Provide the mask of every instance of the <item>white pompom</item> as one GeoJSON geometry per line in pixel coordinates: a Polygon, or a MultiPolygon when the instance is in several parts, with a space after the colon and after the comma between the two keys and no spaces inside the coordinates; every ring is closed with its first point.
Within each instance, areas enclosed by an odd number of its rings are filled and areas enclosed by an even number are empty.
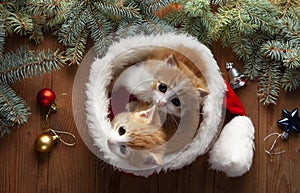
{"type": "Polygon", "coordinates": [[[254,127],[249,117],[243,116],[236,116],[224,127],[219,137],[209,153],[210,157],[209,160],[212,169],[225,172],[229,177],[236,177],[241,176],[247,172],[250,168],[252,164],[253,157],[254,151],[254,127]]]}

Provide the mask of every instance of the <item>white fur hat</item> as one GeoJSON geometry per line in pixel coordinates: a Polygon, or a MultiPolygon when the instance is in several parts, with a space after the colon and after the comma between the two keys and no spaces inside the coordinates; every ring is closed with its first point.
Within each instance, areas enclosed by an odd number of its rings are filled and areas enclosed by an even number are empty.
{"type": "MultiPolygon", "coordinates": [[[[165,171],[169,170],[178,169],[193,162],[197,157],[206,153],[215,141],[223,124],[224,113],[223,102],[224,96],[227,89],[226,85],[220,73],[218,65],[209,49],[195,38],[184,34],[167,33],[167,34],[145,36],[143,35],[126,38],[114,43],[109,49],[107,53],[104,57],[95,59],[92,64],[86,89],[87,100],[86,103],[86,112],[87,116],[86,120],[88,131],[97,150],[102,155],[102,159],[114,166],[119,170],[141,176],[148,176],[154,173],[158,173],[163,170],[165,171]],[[183,54],[193,62],[193,61],[203,74],[208,86],[210,93],[204,101],[202,121],[192,141],[179,152],[166,155],[164,159],[166,160],[164,165],[157,167],[143,170],[133,167],[110,151],[107,145],[107,135],[111,129],[111,124],[108,115],[109,104],[108,91],[108,86],[113,78],[114,74],[122,69],[127,65],[139,62],[140,58],[146,56],[153,51],[154,47],[165,47],[176,51],[183,54]]],[[[214,145],[210,155],[210,163],[214,169],[225,171],[230,176],[239,176],[248,171],[252,163],[253,151],[253,138],[254,128],[249,118],[242,116],[229,122],[220,135],[220,138],[214,145]],[[239,143],[244,143],[243,147],[239,148],[239,143]],[[242,120],[243,124],[237,123],[242,120]],[[247,142],[245,138],[249,139],[247,142]]]]}

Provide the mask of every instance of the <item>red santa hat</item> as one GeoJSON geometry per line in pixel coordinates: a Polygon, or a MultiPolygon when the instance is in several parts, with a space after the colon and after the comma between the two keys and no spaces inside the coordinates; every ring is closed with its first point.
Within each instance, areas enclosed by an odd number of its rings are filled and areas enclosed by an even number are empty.
{"type": "Polygon", "coordinates": [[[226,108],[227,111],[232,114],[235,115],[245,116],[245,111],[243,106],[241,102],[237,96],[234,91],[231,87],[228,82],[225,81],[227,87],[226,96],[224,99],[224,104],[226,108]]]}
{"type": "Polygon", "coordinates": [[[209,160],[212,169],[225,172],[229,177],[235,177],[240,176],[246,173],[251,168],[254,151],[254,127],[251,120],[246,116],[244,108],[241,102],[237,96],[234,91],[226,81],[227,89],[224,105],[226,105],[226,111],[235,116],[231,121],[226,124],[222,130],[220,135],[216,142],[213,146],[209,153],[210,157],[209,160]]]}

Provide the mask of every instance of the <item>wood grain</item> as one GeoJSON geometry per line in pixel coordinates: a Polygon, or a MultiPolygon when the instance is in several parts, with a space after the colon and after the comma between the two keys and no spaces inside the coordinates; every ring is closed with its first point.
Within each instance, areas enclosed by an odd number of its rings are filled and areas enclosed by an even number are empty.
{"type": "MultiPolygon", "coordinates": [[[[72,107],[72,102],[79,100],[85,93],[76,92],[76,96],[72,96],[74,82],[78,66],[70,66],[43,76],[26,79],[13,85],[13,87],[20,96],[26,100],[31,109],[31,115],[27,125],[19,128],[13,128],[12,133],[0,139],[0,149],[1,153],[0,160],[0,192],[7,193],[88,193],[122,193],[126,192],[161,193],[183,193],[194,193],[198,192],[205,193],[270,193],[293,193],[300,192],[299,176],[300,172],[300,147],[299,136],[292,133],[287,141],[279,141],[276,150],[286,149],[285,154],[274,156],[272,160],[264,151],[265,146],[271,142],[264,143],[264,139],[269,133],[282,132],[276,121],[282,117],[281,111],[283,108],[291,111],[295,108],[300,106],[299,91],[292,93],[281,93],[277,106],[264,107],[259,103],[256,92],[257,88],[257,81],[249,81],[246,86],[236,91],[244,106],[247,114],[252,120],[255,127],[255,143],[256,149],[252,169],[242,177],[234,178],[228,178],[222,173],[209,170],[208,155],[204,155],[198,158],[191,164],[179,170],[156,174],[146,178],[130,175],[116,171],[113,167],[98,159],[86,144],[76,126],[73,114],[76,115],[84,109],[83,105],[75,111],[72,107]],[[51,116],[51,126],[56,129],[67,131],[76,135],[77,143],[75,147],[67,147],[59,142],[51,153],[41,155],[34,151],[34,140],[42,131],[43,118],[41,114],[42,110],[36,103],[36,93],[43,87],[52,88],[58,96],[64,93],[68,95],[60,98],[61,102],[59,111],[51,116]]],[[[230,48],[223,48],[219,42],[214,42],[210,47],[222,71],[224,79],[228,81],[228,74],[225,69],[225,63],[229,61],[235,63],[236,67],[242,70],[242,62],[238,60],[230,48]]],[[[46,36],[44,42],[37,47],[27,40],[20,37],[9,37],[5,46],[6,51],[12,50],[24,43],[35,49],[54,49],[63,47],[52,36],[46,36]]]]}

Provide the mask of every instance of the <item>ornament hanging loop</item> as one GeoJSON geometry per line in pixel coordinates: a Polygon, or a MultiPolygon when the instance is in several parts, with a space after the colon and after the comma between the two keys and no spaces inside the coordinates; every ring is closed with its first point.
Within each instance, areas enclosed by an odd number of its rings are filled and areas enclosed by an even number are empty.
{"type": "Polygon", "coordinates": [[[264,142],[266,142],[270,137],[275,136],[276,136],[276,137],[273,142],[270,148],[268,149],[264,149],[264,150],[271,158],[271,160],[273,155],[278,155],[283,153],[287,150],[280,151],[278,152],[274,152],[274,149],[277,143],[277,141],[279,138],[284,139],[285,139],[284,136],[284,134],[276,133],[272,133],[270,134],[266,137],[264,138],[264,142]]]}
{"type": "MultiPolygon", "coordinates": [[[[53,102],[50,107],[47,113],[46,118],[48,118],[52,112],[57,112],[60,107],[59,105],[58,105],[54,102],[53,102]]],[[[57,97],[56,101],[62,97],[67,95],[67,93],[63,93],[58,97],[57,97]]]]}
{"type": "Polygon", "coordinates": [[[64,144],[67,146],[72,146],[76,145],[76,136],[69,132],[57,130],[51,129],[48,130],[51,131],[57,138],[58,139],[64,144]],[[66,141],[62,139],[62,137],[57,134],[69,135],[73,140],[73,142],[70,142],[72,143],[66,141]]]}
{"type": "MultiPolygon", "coordinates": [[[[46,115],[45,116],[45,121],[43,125],[43,128],[47,128],[47,124],[48,124],[49,117],[53,112],[57,112],[59,110],[60,106],[58,105],[54,102],[53,102],[49,108],[46,115]]],[[[66,93],[62,93],[57,99],[62,98],[60,97],[65,96],[68,94],[66,93]]]]}
{"type": "Polygon", "coordinates": [[[52,104],[49,109],[46,115],[45,116],[45,121],[43,125],[43,128],[47,128],[48,120],[49,120],[49,116],[50,116],[52,112],[57,112],[59,108],[59,107],[56,103],[52,103],[52,104]]]}

